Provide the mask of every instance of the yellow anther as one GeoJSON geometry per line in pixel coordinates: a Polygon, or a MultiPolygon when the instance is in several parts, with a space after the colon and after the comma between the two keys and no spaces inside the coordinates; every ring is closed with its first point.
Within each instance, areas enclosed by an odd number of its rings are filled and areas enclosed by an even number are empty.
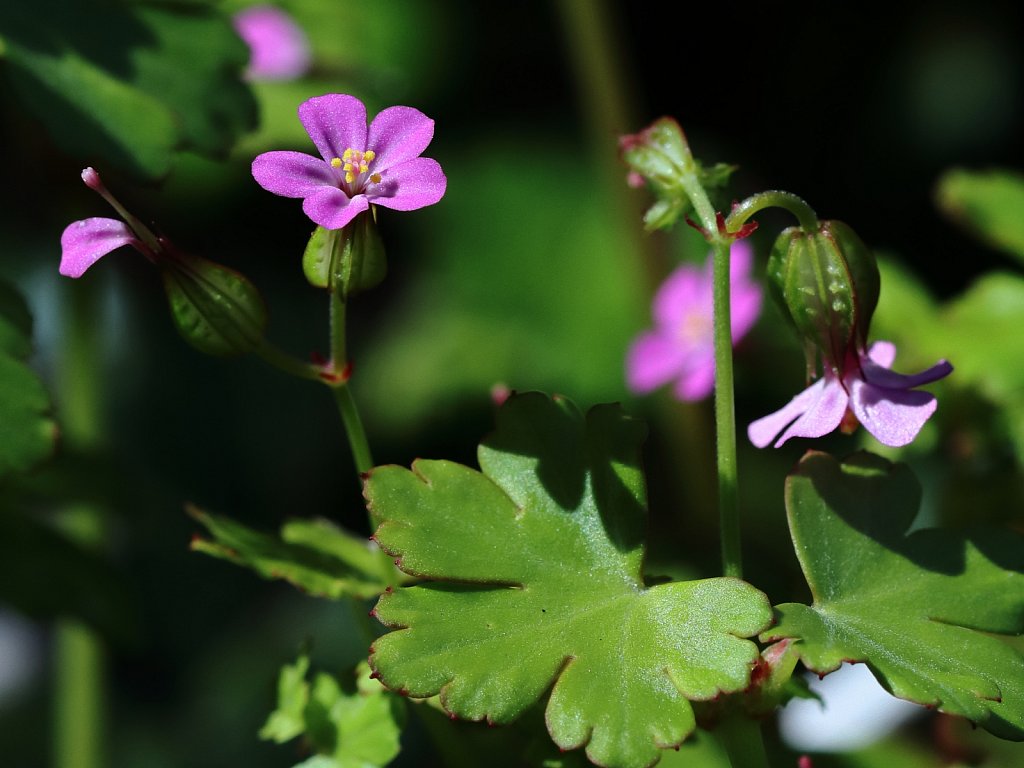
{"type": "Polygon", "coordinates": [[[355,177],[354,176],[351,172],[347,172],[345,175],[345,180],[348,184],[353,182],[355,177]]]}
{"type": "Polygon", "coordinates": [[[372,162],[375,158],[375,152],[372,150],[367,150],[363,155],[363,159],[367,162],[372,162]]]}
{"type": "Polygon", "coordinates": [[[353,165],[350,163],[346,162],[343,168],[345,171],[349,171],[349,172],[353,170],[353,165]]]}
{"type": "Polygon", "coordinates": [[[367,163],[363,162],[364,163],[361,163],[359,167],[361,173],[365,173],[368,171],[368,167],[367,163]]]}
{"type": "Polygon", "coordinates": [[[335,169],[342,167],[342,161],[339,157],[335,157],[331,159],[330,164],[335,169]]]}
{"type": "Polygon", "coordinates": [[[373,183],[377,184],[381,182],[381,176],[379,173],[375,173],[371,175],[370,179],[373,183]]]}
{"type": "Polygon", "coordinates": [[[353,151],[353,150],[349,148],[344,151],[343,155],[343,159],[347,161],[348,160],[352,157],[353,151]]]}

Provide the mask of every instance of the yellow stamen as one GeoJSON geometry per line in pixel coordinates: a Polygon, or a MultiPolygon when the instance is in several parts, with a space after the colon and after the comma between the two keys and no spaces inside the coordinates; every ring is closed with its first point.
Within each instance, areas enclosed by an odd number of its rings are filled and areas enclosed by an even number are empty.
{"type": "Polygon", "coordinates": [[[331,159],[330,164],[335,169],[342,167],[342,161],[339,157],[335,157],[331,159]]]}
{"type": "Polygon", "coordinates": [[[351,159],[353,152],[354,151],[350,148],[349,148],[344,151],[343,155],[343,159],[347,161],[347,160],[351,159]]]}
{"type": "Polygon", "coordinates": [[[343,169],[344,170],[349,172],[353,170],[353,165],[350,163],[345,163],[343,169]]]}
{"type": "Polygon", "coordinates": [[[345,179],[346,183],[351,183],[353,182],[355,177],[354,176],[351,172],[347,172],[345,175],[345,179]]]}
{"type": "Polygon", "coordinates": [[[362,163],[361,163],[359,167],[361,173],[366,173],[368,170],[368,164],[364,162],[362,163]]]}
{"type": "Polygon", "coordinates": [[[372,162],[375,158],[375,152],[372,150],[368,150],[363,154],[363,158],[367,163],[372,162]]]}
{"type": "Polygon", "coordinates": [[[377,184],[381,182],[381,176],[379,173],[375,173],[371,175],[370,179],[373,183],[377,184]]]}

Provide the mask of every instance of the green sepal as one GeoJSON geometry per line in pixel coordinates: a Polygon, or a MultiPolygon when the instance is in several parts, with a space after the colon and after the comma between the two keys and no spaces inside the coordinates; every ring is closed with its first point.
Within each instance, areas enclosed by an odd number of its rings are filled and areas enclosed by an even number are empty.
{"type": "Polygon", "coordinates": [[[880,287],[878,267],[873,254],[851,228],[839,221],[822,221],[817,231],[809,232],[799,227],[786,228],[777,238],[769,257],[766,274],[774,297],[801,336],[819,350],[829,364],[841,366],[850,347],[864,348],[872,315],[877,305],[880,287]]]}
{"type": "Polygon", "coordinates": [[[284,524],[279,537],[258,531],[225,517],[212,515],[190,506],[188,513],[206,528],[213,539],[193,538],[191,549],[252,569],[265,579],[284,580],[311,596],[337,600],[346,597],[362,599],[374,597],[406,580],[387,557],[367,541],[350,534],[326,520],[293,519],[284,524]]]}
{"type": "Polygon", "coordinates": [[[181,335],[198,350],[216,356],[236,356],[252,351],[262,343],[267,323],[267,314],[261,294],[249,280],[239,273],[201,257],[176,252],[158,260],[173,319],[181,335]]]}
{"type": "Polygon", "coordinates": [[[339,230],[331,230],[318,226],[311,236],[303,255],[303,271],[308,281],[315,287],[338,291],[344,299],[378,285],[386,276],[386,256],[382,240],[376,227],[374,210],[359,215],[345,227],[339,230]]]}
{"type": "Polygon", "coordinates": [[[866,662],[884,687],[897,696],[967,718],[1002,738],[1024,740],[1024,657],[999,635],[1019,635],[1024,629],[1024,541],[1007,531],[977,531],[969,537],[934,528],[906,533],[917,513],[922,490],[908,468],[869,454],[856,454],[841,463],[825,453],[809,452],[785,484],[787,513],[797,555],[814,598],[812,606],[790,603],[776,606],[777,624],[761,635],[762,642],[791,638],[804,665],[821,675],[837,669],[843,661],[866,662]]]}
{"type": "Polygon", "coordinates": [[[739,579],[719,578],[647,586],[642,579],[646,502],[639,448],[647,430],[615,406],[597,406],[585,416],[566,400],[535,393],[510,397],[498,414],[498,429],[479,449],[481,472],[447,461],[417,461],[411,470],[393,466],[374,468],[366,480],[365,491],[379,542],[405,572],[428,581],[384,594],[374,612],[393,631],[375,641],[370,662],[385,684],[419,698],[439,694],[446,709],[459,718],[505,723],[515,719],[551,690],[545,718],[551,737],[563,750],[585,746],[589,758],[603,765],[640,768],[655,763],[662,748],[680,744],[695,728],[691,701],[745,689],[759,652],[746,637],[766,627],[771,615],[764,594],[739,579]]]}

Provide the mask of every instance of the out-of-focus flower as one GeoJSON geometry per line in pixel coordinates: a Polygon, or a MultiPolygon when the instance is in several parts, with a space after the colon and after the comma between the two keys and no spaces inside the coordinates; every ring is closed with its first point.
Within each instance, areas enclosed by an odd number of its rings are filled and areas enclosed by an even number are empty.
{"type": "Polygon", "coordinates": [[[446,189],[446,177],[437,161],[420,156],[433,138],[434,121],[412,107],[394,106],[380,112],[367,129],[365,105],[355,97],[342,94],[329,94],[310,99],[299,106],[299,118],[323,159],[292,151],[274,151],[258,155],[252,163],[252,175],[264,189],[282,196],[303,199],[303,210],[315,223],[328,229],[340,229],[373,204],[397,210],[413,210],[439,202],[446,189]]]}
{"type": "MultiPolygon", "coordinates": [[[[665,281],[655,295],[652,310],[655,328],[641,334],[630,347],[626,360],[627,385],[635,393],[646,393],[675,380],[674,392],[679,399],[691,401],[704,398],[713,391],[715,366],[713,335],[713,260],[710,255],[703,268],[687,264],[680,266],[665,281]]],[[[761,310],[762,292],[758,284],[750,279],[753,258],[750,246],[745,241],[737,241],[731,247],[730,281],[731,329],[733,342],[738,341],[752,327],[761,310]]]]}
{"type": "Polygon", "coordinates": [[[861,424],[880,442],[888,446],[899,447],[910,443],[937,408],[936,398],[931,394],[914,388],[940,379],[952,373],[952,367],[945,359],[917,375],[902,375],[889,370],[896,356],[895,345],[886,341],[876,341],[864,355],[848,350],[842,369],[836,370],[826,363],[823,377],[802,392],[781,409],[750,424],[747,437],[758,447],[765,447],[782,431],[774,447],[779,447],[792,437],[819,438],[841,426],[861,424]]]}
{"type": "Polygon", "coordinates": [[[309,71],[311,56],[307,38],[300,26],[284,11],[272,5],[256,5],[243,10],[234,15],[233,22],[236,32],[250,47],[250,59],[246,74],[248,79],[256,81],[288,80],[297,78],[309,71]]]}

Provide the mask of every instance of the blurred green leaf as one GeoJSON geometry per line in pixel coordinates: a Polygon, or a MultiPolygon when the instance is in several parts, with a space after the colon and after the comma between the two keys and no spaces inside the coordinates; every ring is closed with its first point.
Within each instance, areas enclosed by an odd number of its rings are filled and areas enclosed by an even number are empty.
{"type": "Polygon", "coordinates": [[[53,452],[58,429],[50,416],[50,399],[42,383],[26,363],[31,351],[31,318],[27,306],[17,291],[6,283],[0,282],[0,481],[13,472],[23,472],[34,466],[53,452]]]}
{"type": "Polygon", "coordinates": [[[1012,646],[992,634],[1016,635],[1024,631],[1024,548],[1020,539],[1006,532],[979,532],[969,539],[936,528],[907,534],[920,504],[920,486],[907,468],[868,454],[857,454],[842,463],[824,453],[808,452],[786,483],[786,506],[797,555],[815,601],[809,606],[791,603],[776,606],[777,624],[760,637],[766,642],[789,637],[800,641],[793,646],[807,667],[821,674],[835,670],[844,661],[866,662],[885,687],[896,696],[968,718],[1000,737],[1024,740],[1024,659],[1012,646]]]}
{"type": "MultiPolygon", "coordinates": [[[[485,402],[490,388],[500,381],[513,389],[548,389],[569,394],[582,402],[612,402],[627,396],[624,380],[624,355],[633,335],[647,322],[649,296],[644,281],[644,266],[628,235],[636,226],[602,194],[600,183],[589,175],[578,150],[527,137],[517,144],[486,144],[444,165],[450,182],[445,199],[438,205],[414,215],[427,226],[414,253],[389,247],[389,263],[395,274],[409,274],[408,287],[378,324],[372,343],[355,349],[357,370],[354,382],[377,427],[403,431],[472,395],[485,402]]],[[[386,243],[392,214],[381,209],[379,221],[386,243]]]]}
{"type": "Polygon", "coordinates": [[[954,168],[943,175],[938,184],[936,195],[939,206],[945,213],[988,243],[1024,261],[1024,178],[1023,174],[1006,170],[993,170],[977,172],[954,168]]]}
{"type": "Polygon", "coordinates": [[[404,702],[371,678],[368,666],[364,661],[358,666],[356,685],[343,687],[334,677],[322,672],[317,674],[312,684],[305,679],[309,664],[308,656],[303,655],[292,665],[285,665],[281,670],[278,689],[278,706],[260,732],[260,738],[282,743],[303,734],[315,754],[295,768],[371,768],[387,765],[400,751],[399,739],[405,718],[404,702]]]}
{"type": "Polygon", "coordinates": [[[758,648],[744,638],[764,628],[771,617],[764,594],[738,579],[722,578],[645,587],[641,575],[647,504],[638,449],[647,429],[614,406],[597,406],[584,417],[570,402],[534,393],[510,398],[499,413],[497,430],[479,449],[480,472],[448,461],[416,461],[411,471],[396,466],[374,468],[366,482],[366,497],[378,528],[375,537],[405,572],[430,581],[384,594],[375,609],[377,617],[394,631],[375,641],[370,662],[385,684],[419,698],[440,694],[444,707],[459,718],[504,723],[517,718],[550,689],[545,721],[556,745],[567,750],[586,745],[587,757],[603,766],[650,766],[663,748],[681,743],[695,728],[690,699],[704,699],[746,687],[758,648]]]}
{"type": "Polygon", "coordinates": [[[224,517],[211,515],[195,508],[189,508],[189,514],[206,528],[213,540],[195,538],[190,547],[194,550],[250,568],[266,579],[282,579],[313,596],[331,599],[375,597],[389,587],[399,583],[402,578],[390,561],[368,542],[351,535],[326,520],[291,520],[283,526],[280,538],[257,531],[224,517]]]}
{"type": "Polygon", "coordinates": [[[0,3],[0,32],[5,46],[4,71],[29,111],[45,126],[59,146],[84,164],[113,165],[143,178],[156,178],[168,172],[174,150],[188,148],[208,154],[225,154],[241,134],[256,125],[256,101],[239,76],[248,59],[248,49],[235,33],[228,19],[208,4],[121,2],[94,0],[39,0],[31,3],[0,3]]]}

